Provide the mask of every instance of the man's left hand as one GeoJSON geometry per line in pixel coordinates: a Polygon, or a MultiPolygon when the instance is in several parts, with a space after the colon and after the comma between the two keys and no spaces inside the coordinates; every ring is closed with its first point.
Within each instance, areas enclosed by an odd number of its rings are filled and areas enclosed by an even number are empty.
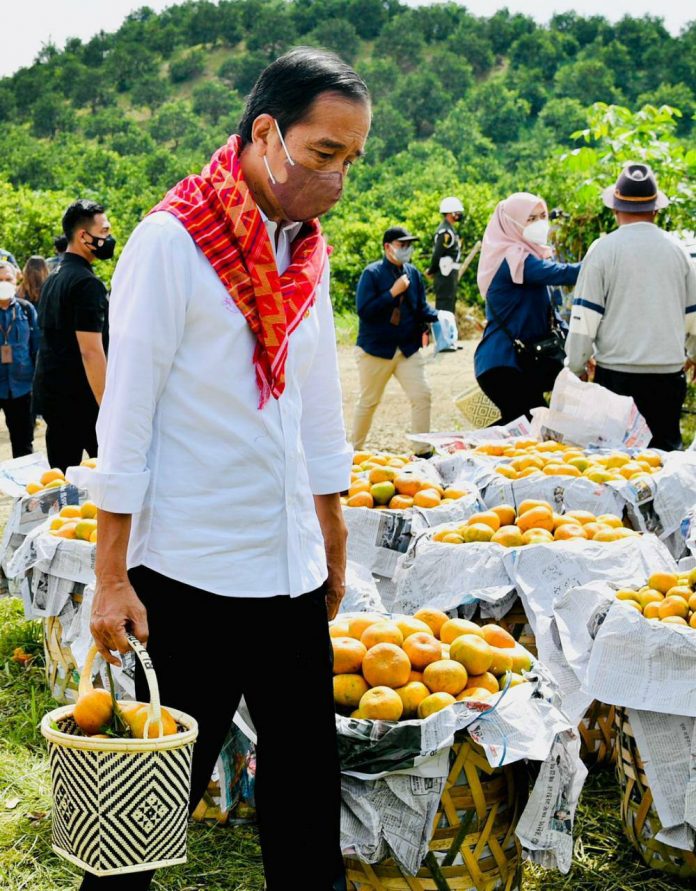
{"type": "Polygon", "coordinates": [[[337,494],[314,495],[315,507],[320,524],[325,544],[328,573],[326,584],[326,600],[328,617],[331,621],[337,614],[345,592],[346,553],[347,531],[344,520],[339,495],[337,494]]]}

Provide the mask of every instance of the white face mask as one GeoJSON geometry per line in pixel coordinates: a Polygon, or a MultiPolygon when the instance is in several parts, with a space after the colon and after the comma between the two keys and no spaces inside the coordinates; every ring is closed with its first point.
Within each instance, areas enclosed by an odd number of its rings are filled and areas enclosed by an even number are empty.
{"type": "Polygon", "coordinates": [[[413,249],[412,245],[407,247],[402,247],[392,248],[395,259],[396,258],[397,262],[402,264],[410,261],[413,254],[413,249]]]}
{"type": "Polygon", "coordinates": [[[0,281],[0,301],[10,300],[14,297],[16,292],[16,288],[15,284],[9,281],[0,281]]]}
{"type": "Polygon", "coordinates": [[[525,239],[531,242],[543,245],[547,245],[550,226],[547,219],[539,219],[525,226],[522,233],[525,239]]]}

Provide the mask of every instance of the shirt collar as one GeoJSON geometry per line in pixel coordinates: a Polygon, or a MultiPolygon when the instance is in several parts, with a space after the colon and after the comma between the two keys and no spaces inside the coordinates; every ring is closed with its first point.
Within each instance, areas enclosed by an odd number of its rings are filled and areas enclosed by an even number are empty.
{"type": "Polygon", "coordinates": [[[383,258],[383,265],[393,270],[399,274],[403,274],[406,270],[406,264],[401,265],[403,266],[398,266],[390,261],[385,255],[383,258]]]}
{"type": "Polygon", "coordinates": [[[87,268],[93,272],[91,263],[84,258],[77,254],[66,251],[63,255],[63,259],[60,264],[66,263],[80,265],[87,268]]]}
{"type": "MultiPolygon", "coordinates": [[[[303,224],[301,221],[296,222],[286,221],[281,227],[281,232],[284,232],[291,243],[299,231],[303,224]]],[[[265,225],[270,238],[274,240],[278,224],[274,221],[270,220],[261,208],[257,205],[260,214],[265,225]]]]}

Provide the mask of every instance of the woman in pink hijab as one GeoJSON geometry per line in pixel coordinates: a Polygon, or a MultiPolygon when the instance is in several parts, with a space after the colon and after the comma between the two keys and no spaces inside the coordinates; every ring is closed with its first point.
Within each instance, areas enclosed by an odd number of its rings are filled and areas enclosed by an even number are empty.
{"type": "Polygon", "coordinates": [[[548,285],[575,285],[581,264],[564,264],[551,261],[552,250],[548,245],[549,226],[547,206],[543,198],[521,191],[498,203],[484,234],[477,278],[479,289],[486,302],[487,325],[475,354],[475,374],[479,386],[500,410],[503,424],[525,415],[529,416],[532,408],[545,404],[544,394],[550,390],[562,364],[553,362],[545,363],[543,369],[519,357],[514,342],[530,345],[551,335],[553,312],[548,285]]]}

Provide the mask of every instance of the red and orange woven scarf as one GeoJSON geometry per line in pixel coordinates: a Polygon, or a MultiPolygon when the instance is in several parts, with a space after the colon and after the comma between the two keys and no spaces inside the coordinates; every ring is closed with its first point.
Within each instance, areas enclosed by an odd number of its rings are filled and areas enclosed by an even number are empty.
{"type": "Polygon", "coordinates": [[[327,258],[327,247],[317,220],[305,223],[299,235],[292,243],[290,264],[282,275],[278,273],[274,251],[261,214],[243,177],[239,155],[242,140],[235,134],[213,156],[200,175],[190,175],[175,185],[151,212],[167,211],[179,219],[213,267],[235,304],[243,314],[257,341],[253,359],[260,395],[258,408],[263,408],[270,396],[278,399],[285,388],[285,370],[289,338],[315,301],[316,291],[327,258]]]}

